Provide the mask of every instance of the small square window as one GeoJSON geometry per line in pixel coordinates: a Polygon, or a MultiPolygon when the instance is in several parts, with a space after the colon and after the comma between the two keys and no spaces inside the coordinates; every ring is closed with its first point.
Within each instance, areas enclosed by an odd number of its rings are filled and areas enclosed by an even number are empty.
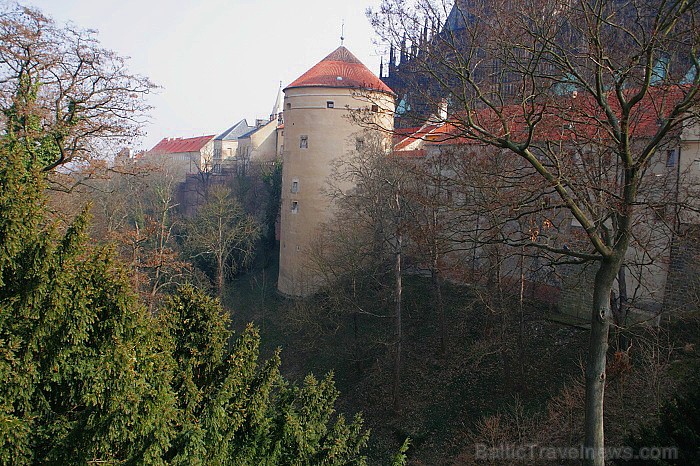
{"type": "Polygon", "coordinates": [[[292,106],[291,107],[291,103],[287,103],[286,105],[286,109],[289,110],[291,110],[292,106]]]}
{"type": "Polygon", "coordinates": [[[299,205],[298,201],[292,201],[292,204],[291,211],[293,214],[297,214],[299,210],[299,205]]]}
{"type": "Polygon", "coordinates": [[[379,112],[379,108],[377,104],[371,106],[371,110],[374,114],[375,113],[379,112]]]}
{"type": "Polygon", "coordinates": [[[308,148],[308,136],[304,135],[303,134],[300,138],[300,148],[308,148]]]}
{"type": "Polygon", "coordinates": [[[299,191],[299,181],[295,179],[295,180],[292,181],[291,192],[294,193],[298,193],[299,191]]]}
{"type": "Polygon", "coordinates": [[[332,101],[327,101],[327,108],[334,108],[334,102],[332,101]]]}

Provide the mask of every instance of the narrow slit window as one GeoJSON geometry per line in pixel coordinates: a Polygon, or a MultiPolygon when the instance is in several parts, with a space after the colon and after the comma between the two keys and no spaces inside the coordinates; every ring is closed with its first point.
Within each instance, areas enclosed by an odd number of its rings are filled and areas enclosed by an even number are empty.
{"type": "Polygon", "coordinates": [[[291,191],[293,193],[298,193],[299,191],[299,181],[296,179],[292,180],[291,191]]]}
{"type": "Polygon", "coordinates": [[[308,148],[308,136],[304,135],[303,134],[300,138],[300,148],[308,148]]]}

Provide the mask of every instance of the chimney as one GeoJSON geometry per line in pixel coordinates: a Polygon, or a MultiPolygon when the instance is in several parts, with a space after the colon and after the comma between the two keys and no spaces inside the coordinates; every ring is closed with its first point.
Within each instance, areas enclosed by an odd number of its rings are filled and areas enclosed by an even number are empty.
{"type": "Polygon", "coordinates": [[[438,115],[439,121],[442,123],[446,122],[448,117],[448,103],[447,99],[441,99],[440,104],[439,102],[438,115]]]}

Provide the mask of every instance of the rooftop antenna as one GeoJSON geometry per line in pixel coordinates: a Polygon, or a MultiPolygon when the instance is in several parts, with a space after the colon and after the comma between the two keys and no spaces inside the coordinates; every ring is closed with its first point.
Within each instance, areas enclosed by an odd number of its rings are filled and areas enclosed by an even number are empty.
{"type": "Polygon", "coordinates": [[[344,18],[342,21],[341,30],[341,34],[340,38],[341,42],[341,46],[343,46],[345,37],[344,36],[344,18]]]}

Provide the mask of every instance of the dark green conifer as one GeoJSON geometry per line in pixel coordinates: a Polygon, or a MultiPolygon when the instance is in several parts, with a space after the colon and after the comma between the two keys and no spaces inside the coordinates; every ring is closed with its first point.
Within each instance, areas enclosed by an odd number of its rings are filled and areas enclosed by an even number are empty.
{"type": "Polygon", "coordinates": [[[48,138],[36,137],[32,115],[10,112],[6,114],[7,127],[0,139],[0,464],[68,464],[305,465],[366,464],[361,452],[368,436],[359,417],[349,424],[333,410],[338,394],[329,375],[320,382],[309,375],[300,388],[285,381],[279,373],[279,353],[266,362],[259,363],[259,335],[252,325],[234,339],[228,318],[218,302],[192,286],[181,287],[155,315],[147,311],[135,294],[125,271],[110,248],[88,247],[87,229],[89,217],[87,209],[61,234],[45,209],[46,181],[39,152],[54,150],[48,138]]]}

